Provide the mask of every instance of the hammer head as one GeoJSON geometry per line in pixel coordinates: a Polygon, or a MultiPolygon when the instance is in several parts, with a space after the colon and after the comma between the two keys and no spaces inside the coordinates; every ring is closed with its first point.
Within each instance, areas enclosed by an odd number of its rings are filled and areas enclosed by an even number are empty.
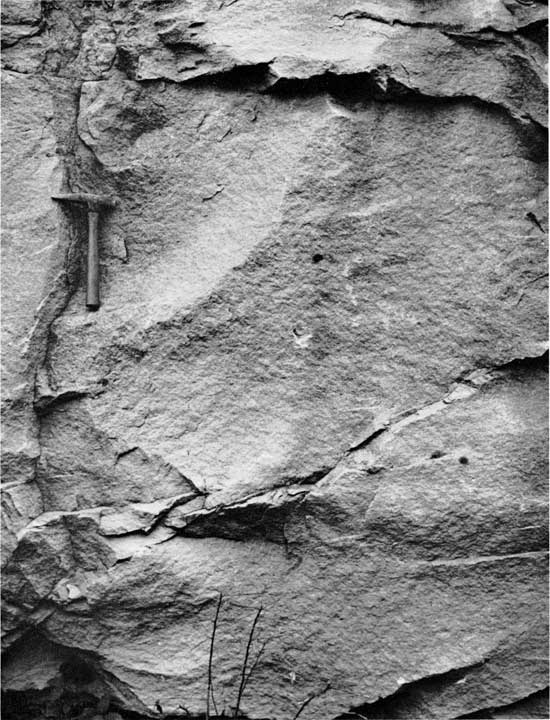
{"type": "Polygon", "coordinates": [[[74,202],[85,205],[87,209],[96,211],[104,207],[109,208],[113,208],[117,205],[117,201],[105,195],[88,193],[60,193],[51,196],[53,200],[65,202],[74,202]]]}

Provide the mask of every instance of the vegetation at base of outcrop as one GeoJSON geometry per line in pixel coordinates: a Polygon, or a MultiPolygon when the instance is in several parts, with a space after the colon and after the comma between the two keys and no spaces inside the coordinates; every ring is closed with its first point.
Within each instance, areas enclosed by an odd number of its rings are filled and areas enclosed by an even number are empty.
{"type": "MultiPolygon", "coordinates": [[[[51,689],[40,691],[25,691],[21,692],[11,691],[2,692],[2,720],[151,720],[154,716],[141,714],[124,710],[115,706],[110,706],[101,712],[98,711],[99,699],[84,692],[65,691],[60,696],[51,689]]],[[[235,717],[231,714],[211,715],[208,719],[206,714],[184,714],[174,715],[157,713],[156,717],[160,720],[231,720],[235,717]]],[[[247,716],[240,713],[236,720],[247,720],[247,716]]]]}

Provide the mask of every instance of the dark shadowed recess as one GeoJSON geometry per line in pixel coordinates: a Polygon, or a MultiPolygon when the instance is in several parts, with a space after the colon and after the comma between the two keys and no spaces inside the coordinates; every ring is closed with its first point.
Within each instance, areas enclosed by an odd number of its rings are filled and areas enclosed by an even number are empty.
{"type": "Polygon", "coordinates": [[[518,30],[519,34],[524,36],[536,43],[545,50],[548,48],[548,22],[545,20],[541,20],[530,24],[525,27],[518,30]]]}
{"type": "MultiPolygon", "coordinates": [[[[51,688],[42,691],[2,692],[2,720],[100,720],[148,720],[155,718],[166,720],[206,720],[206,714],[187,714],[182,710],[178,716],[158,713],[146,715],[121,709],[111,705],[98,713],[98,698],[86,692],[66,689],[60,694],[51,688]]],[[[457,716],[456,720],[498,720],[522,719],[545,720],[550,716],[548,687],[512,704],[486,708],[468,714],[457,716]]],[[[409,688],[373,703],[367,703],[333,720],[396,720],[400,718],[407,718],[411,720],[426,720],[424,715],[414,710],[415,702],[409,688]]],[[[234,715],[210,715],[210,720],[230,720],[234,715]]],[[[240,714],[236,720],[271,720],[267,718],[251,718],[240,714]]],[[[438,681],[434,678],[410,685],[438,681]]],[[[442,675],[455,675],[461,671],[453,671],[442,675]]]]}
{"type": "MultiPolygon", "coordinates": [[[[304,98],[327,95],[344,106],[359,106],[374,100],[388,104],[397,103],[414,107],[447,107],[451,104],[458,105],[466,103],[480,108],[497,116],[510,118],[507,110],[497,104],[468,95],[452,96],[431,96],[404,85],[392,77],[379,70],[367,71],[348,74],[338,74],[328,71],[306,78],[282,78],[273,76],[269,63],[262,62],[255,65],[237,66],[228,71],[216,72],[186,81],[186,86],[198,89],[213,87],[227,92],[255,92],[282,98],[304,98]]],[[[534,162],[544,162],[548,155],[548,135],[545,128],[534,121],[514,124],[526,150],[526,158],[534,162]]],[[[542,29],[533,27],[532,31],[542,33],[542,29]]],[[[149,81],[139,81],[145,87],[149,81]]]]}
{"type": "Polygon", "coordinates": [[[405,684],[393,694],[371,703],[365,703],[360,706],[351,708],[349,712],[341,716],[335,720],[353,720],[361,717],[378,720],[397,720],[401,718],[422,718],[422,706],[425,700],[438,695],[450,685],[464,679],[471,670],[481,667],[482,663],[477,665],[448,671],[405,684]]]}
{"type": "MultiPolygon", "coordinates": [[[[457,682],[453,678],[460,678],[463,672],[457,670],[413,683],[405,686],[395,694],[372,703],[368,703],[352,709],[334,720],[427,720],[425,714],[418,706],[420,692],[430,689],[435,690],[447,681],[457,682]]],[[[550,717],[549,694],[550,689],[546,688],[511,704],[483,708],[472,713],[456,716],[455,720],[475,719],[480,720],[496,720],[500,718],[504,720],[546,720],[550,717]]]]}
{"type": "MultiPolygon", "coordinates": [[[[484,662],[466,667],[454,669],[447,672],[430,676],[404,685],[397,691],[391,695],[374,702],[351,708],[349,712],[340,716],[334,720],[427,720],[426,713],[430,719],[434,717],[430,707],[437,703],[438,697],[457,682],[464,681],[472,671],[480,670],[484,662]]],[[[472,713],[456,716],[456,720],[463,718],[483,718],[487,720],[499,717],[517,720],[521,718],[537,718],[546,720],[549,716],[548,687],[546,689],[528,696],[512,704],[482,708],[472,713]]]]}
{"type": "Polygon", "coordinates": [[[505,706],[487,708],[468,714],[460,716],[457,720],[475,719],[482,720],[480,719],[490,720],[499,718],[508,719],[513,718],[519,720],[524,718],[528,718],[545,720],[550,717],[549,694],[549,689],[546,688],[519,701],[505,706]]]}
{"type": "MultiPolygon", "coordinates": [[[[98,698],[90,693],[66,689],[60,695],[52,689],[46,689],[41,691],[28,691],[20,692],[12,691],[2,692],[2,720],[151,720],[155,718],[165,720],[206,720],[206,714],[186,714],[183,710],[177,715],[162,714],[158,712],[148,715],[127,711],[111,705],[98,712],[98,698]]],[[[230,720],[234,715],[210,715],[208,720],[230,720]]],[[[237,720],[251,720],[245,715],[239,714],[237,720]]],[[[255,718],[252,720],[271,720],[268,718],[255,718]]]]}
{"type": "Polygon", "coordinates": [[[549,365],[549,351],[547,351],[540,356],[533,357],[519,358],[501,366],[500,369],[509,371],[516,376],[531,372],[540,370],[544,371],[548,371],[549,365]]]}

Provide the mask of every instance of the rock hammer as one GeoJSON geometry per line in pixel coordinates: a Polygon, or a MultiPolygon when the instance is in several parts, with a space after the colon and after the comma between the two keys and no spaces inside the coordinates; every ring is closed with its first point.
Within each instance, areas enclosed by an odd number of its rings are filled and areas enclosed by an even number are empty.
{"type": "Polygon", "coordinates": [[[104,195],[88,193],[72,193],[68,192],[52,195],[52,199],[61,202],[76,203],[86,206],[88,219],[87,277],[86,300],[86,307],[90,310],[97,310],[100,306],[99,277],[99,258],[98,235],[99,213],[102,208],[113,208],[117,206],[117,201],[104,195]]]}

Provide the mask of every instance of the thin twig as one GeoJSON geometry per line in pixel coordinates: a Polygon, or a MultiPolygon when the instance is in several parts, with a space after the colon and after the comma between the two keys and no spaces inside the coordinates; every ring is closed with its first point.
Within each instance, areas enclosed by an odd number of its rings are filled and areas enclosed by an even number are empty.
{"type": "Polygon", "coordinates": [[[238,718],[241,700],[243,695],[246,683],[246,673],[249,655],[256,626],[263,609],[264,607],[260,606],[253,621],[249,635],[243,664],[241,674],[241,680],[237,700],[234,716],[234,718],[238,718]]]}
{"type": "Polygon", "coordinates": [[[254,662],[251,667],[247,675],[246,682],[247,684],[251,675],[255,669],[265,649],[267,642],[267,641],[263,643],[262,644],[254,662]]]}
{"type": "Polygon", "coordinates": [[[296,713],[293,718],[293,720],[297,720],[298,718],[302,712],[307,706],[316,696],[316,694],[312,694],[304,701],[296,713]]]}
{"type": "MultiPolygon", "coordinates": [[[[212,692],[212,671],[214,647],[218,620],[223,598],[222,594],[220,591],[216,611],[214,618],[210,645],[208,667],[207,695],[206,702],[206,720],[210,720],[210,700],[212,692]]],[[[215,702],[212,698],[215,708],[215,702]]]]}
{"type": "Polygon", "coordinates": [[[211,697],[214,710],[216,717],[220,716],[219,715],[219,713],[215,699],[214,687],[212,685],[211,692],[211,697]]]}
{"type": "Polygon", "coordinates": [[[257,665],[262,655],[266,645],[266,642],[264,642],[261,647],[257,655],[255,660],[246,676],[244,685],[243,690],[243,695],[249,680],[257,665]]]}
{"type": "Polygon", "coordinates": [[[326,687],[320,692],[311,694],[302,704],[295,715],[294,714],[293,720],[297,720],[303,711],[309,704],[313,700],[321,696],[325,693],[331,688],[330,683],[327,683],[326,687]]]}

